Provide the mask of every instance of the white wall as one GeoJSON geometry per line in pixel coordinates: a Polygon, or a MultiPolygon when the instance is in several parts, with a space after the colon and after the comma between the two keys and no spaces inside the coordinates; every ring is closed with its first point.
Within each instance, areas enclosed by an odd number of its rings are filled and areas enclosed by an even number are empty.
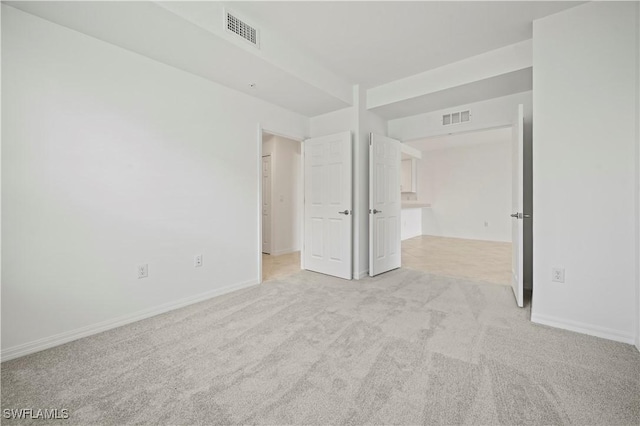
{"type": "Polygon", "coordinates": [[[340,110],[310,118],[309,123],[309,129],[310,137],[319,137],[346,131],[354,131],[357,126],[357,113],[352,106],[340,110]]]}
{"type": "Polygon", "coordinates": [[[272,167],[272,212],[272,255],[279,255],[292,252],[299,251],[301,246],[302,200],[302,180],[301,143],[284,137],[274,135],[264,134],[262,155],[271,155],[272,167]]]}
{"type": "Polygon", "coordinates": [[[631,343],[636,332],[635,305],[637,278],[636,271],[640,256],[636,242],[638,237],[636,200],[638,164],[635,160],[638,147],[637,121],[640,115],[636,98],[638,91],[638,2],[591,2],[534,22],[534,140],[533,144],[534,210],[534,277],[532,321],[631,343]],[[552,267],[565,268],[565,283],[551,282],[552,267]]]}
{"type": "Polygon", "coordinates": [[[50,346],[215,294],[259,282],[259,146],[256,140],[258,125],[302,138],[309,132],[306,118],[173,68],[2,5],[2,138],[3,142],[2,169],[2,355],[4,359],[50,346]],[[136,264],[149,264],[149,278],[137,279],[136,264]],[[193,256],[203,254],[204,266],[193,268],[193,256]]]}
{"type": "Polygon", "coordinates": [[[423,209],[422,222],[422,233],[426,235],[506,242],[511,242],[511,219],[509,215],[511,211],[511,142],[503,140],[493,142],[447,149],[441,149],[423,152],[423,158],[418,161],[418,186],[425,191],[417,193],[420,202],[422,194],[430,198],[423,201],[431,203],[431,208],[423,209]]]}

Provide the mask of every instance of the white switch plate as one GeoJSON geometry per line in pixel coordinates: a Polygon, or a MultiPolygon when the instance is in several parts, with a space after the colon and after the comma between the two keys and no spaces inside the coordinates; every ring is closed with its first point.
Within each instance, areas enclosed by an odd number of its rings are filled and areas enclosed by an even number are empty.
{"type": "Polygon", "coordinates": [[[148,277],[148,264],[142,264],[137,266],[137,275],[138,279],[144,278],[148,277]]]}
{"type": "Polygon", "coordinates": [[[553,268],[552,269],[552,281],[555,282],[564,283],[565,281],[565,272],[564,268],[559,268],[555,267],[553,268]]]}
{"type": "Polygon", "coordinates": [[[203,263],[203,258],[202,254],[199,254],[194,256],[194,267],[201,267],[203,263]]]}

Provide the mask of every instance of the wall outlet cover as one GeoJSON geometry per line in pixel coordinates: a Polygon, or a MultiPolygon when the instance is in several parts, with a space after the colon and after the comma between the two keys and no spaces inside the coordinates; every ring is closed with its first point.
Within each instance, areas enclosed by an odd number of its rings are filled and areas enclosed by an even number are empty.
{"type": "Polygon", "coordinates": [[[555,282],[564,283],[565,281],[565,272],[564,268],[561,268],[555,267],[553,268],[552,269],[552,281],[555,282]]]}
{"type": "Polygon", "coordinates": [[[138,279],[144,278],[148,277],[148,264],[142,264],[137,266],[137,275],[138,279]]]}

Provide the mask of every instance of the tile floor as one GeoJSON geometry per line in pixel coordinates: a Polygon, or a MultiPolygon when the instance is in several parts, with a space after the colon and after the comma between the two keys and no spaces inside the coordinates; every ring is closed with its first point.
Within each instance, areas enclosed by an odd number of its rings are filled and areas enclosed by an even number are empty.
{"type": "Polygon", "coordinates": [[[300,252],[294,252],[276,256],[262,253],[262,269],[263,281],[265,281],[276,278],[281,278],[295,273],[300,271],[300,252]]]}
{"type": "MultiPolygon", "coordinates": [[[[441,275],[471,279],[504,285],[510,285],[511,279],[511,243],[428,236],[418,236],[402,242],[402,266],[441,275]]],[[[300,270],[300,251],[277,256],[263,254],[263,281],[280,278],[296,273],[300,270]]]]}
{"type": "Polygon", "coordinates": [[[424,235],[402,241],[402,266],[441,275],[471,279],[509,286],[511,282],[511,243],[428,236],[424,235]]]}

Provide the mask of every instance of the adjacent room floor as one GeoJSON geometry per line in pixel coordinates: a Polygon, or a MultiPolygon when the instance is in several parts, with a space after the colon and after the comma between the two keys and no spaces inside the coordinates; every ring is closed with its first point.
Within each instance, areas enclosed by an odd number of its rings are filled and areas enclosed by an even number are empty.
{"type": "MultiPolygon", "coordinates": [[[[423,271],[452,277],[465,278],[497,284],[510,285],[511,281],[511,243],[428,236],[420,236],[402,241],[402,266],[423,271]]],[[[277,256],[262,254],[263,270],[263,280],[265,281],[288,276],[300,271],[300,251],[277,256]]]]}
{"type": "Polygon", "coordinates": [[[420,270],[440,275],[477,280],[496,284],[511,285],[511,270],[512,252],[511,243],[428,236],[424,235],[402,241],[402,266],[420,270]]]}
{"type": "MultiPolygon", "coordinates": [[[[640,355],[634,346],[532,324],[528,308],[516,308],[510,287],[430,274],[403,268],[372,278],[348,281],[304,271],[138,322],[2,364],[2,409],[34,408],[67,409],[70,417],[61,423],[84,425],[168,424],[175,425],[210,424],[544,424],[637,425],[640,417],[640,355]]],[[[3,419],[3,424],[20,423],[3,419]]]]}
{"type": "Polygon", "coordinates": [[[300,252],[294,252],[276,256],[263,253],[262,256],[262,275],[263,281],[284,277],[300,271],[300,252]]]}

